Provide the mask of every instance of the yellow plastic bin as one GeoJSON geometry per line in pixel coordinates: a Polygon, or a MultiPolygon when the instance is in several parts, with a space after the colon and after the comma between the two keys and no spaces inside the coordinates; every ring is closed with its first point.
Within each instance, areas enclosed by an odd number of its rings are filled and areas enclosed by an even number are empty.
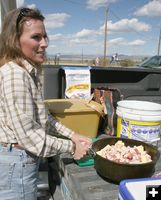
{"type": "Polygon", "coordinates": [[[81,99],[49,99],[44,101],[45,104],[48,108],[51,114],[54,116],[63,124],[74,131],[81,134],[92,138],[97,136],[98,129],[100,118],[102,114],[103,108],[100,104],[94,101],[90,101],[81,99]]]}

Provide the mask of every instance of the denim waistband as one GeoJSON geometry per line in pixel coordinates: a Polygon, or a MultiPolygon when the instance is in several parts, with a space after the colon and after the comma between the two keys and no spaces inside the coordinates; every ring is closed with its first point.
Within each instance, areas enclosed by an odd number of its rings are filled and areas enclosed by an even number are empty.
{"type": "Polygon", "coordinates": [[[17,144],[19,143],[4,143],[0,142],[0,147],[3,147],[8,149],[8,151],[12,151],[13,147],[14,148],[22,150],[24,149],[17,144]]]}

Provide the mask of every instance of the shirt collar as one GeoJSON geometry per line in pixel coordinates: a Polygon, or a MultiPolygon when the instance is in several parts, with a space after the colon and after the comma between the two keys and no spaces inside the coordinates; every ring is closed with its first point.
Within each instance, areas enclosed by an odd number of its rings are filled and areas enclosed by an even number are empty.
{"type": "Polygon", "coordinates": [[[38,70],[36,69],[37,68],[32,65],[26,60],[24,60],[23,63],[24,64],[26,69],[30,74],[33,73],[36,75],[38,74],[38,70]]]}

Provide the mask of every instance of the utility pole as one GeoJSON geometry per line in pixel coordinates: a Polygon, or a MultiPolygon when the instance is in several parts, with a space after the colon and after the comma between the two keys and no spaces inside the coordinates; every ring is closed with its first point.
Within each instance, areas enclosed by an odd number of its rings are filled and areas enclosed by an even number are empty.
{"type": "Polygon", "coordinates": [[[108,11],[108,7],[106,8],[105,19],[105,25],[104,38],[104,67],[106,64],[106,55],[107,41],[107,19],[108,11]]]}
{"type": "Polygon", "coordinates": [[[160,49],[161,37],[161,30],[160,28],[160,33],[158,45],[158,57],[160,54],[160,49]]]}

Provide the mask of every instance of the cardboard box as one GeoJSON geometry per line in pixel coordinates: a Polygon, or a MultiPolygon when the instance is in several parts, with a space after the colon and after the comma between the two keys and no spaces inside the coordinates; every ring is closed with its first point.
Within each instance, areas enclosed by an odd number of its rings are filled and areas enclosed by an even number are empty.
{"type": "Polygon", "coordinates": [[[49,110],[52,114],[54,116],[63,124],[74,131],[80,134],[91,137],[96,137],[97,135],[100,118],[102,114],[103,109],[102,105],[94,101],[90,101],[81,99],[50,99],[44,101],[49,110]]]}

